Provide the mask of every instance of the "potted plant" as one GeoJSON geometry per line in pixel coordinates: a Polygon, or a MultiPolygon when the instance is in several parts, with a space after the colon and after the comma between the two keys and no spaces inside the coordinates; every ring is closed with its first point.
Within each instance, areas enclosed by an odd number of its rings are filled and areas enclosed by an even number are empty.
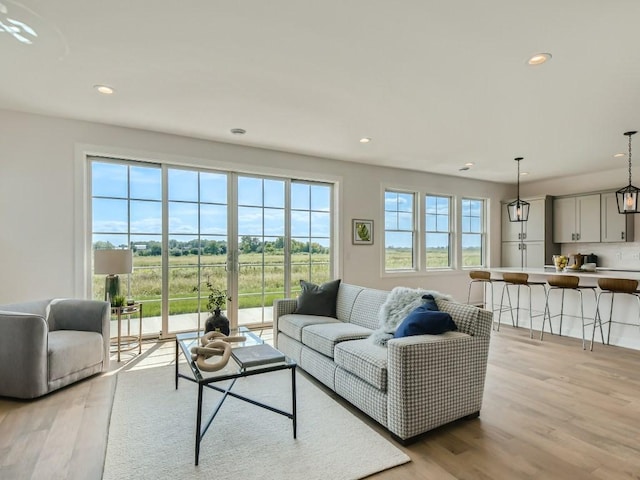
{"type": "Polygon", "coordinates": [[[111,306],[114,307],[123,307],[125,303],[125,296],[121,295],[115,295],[111,300],[111,306]]]}
{"type": "Polygon", "coordinates": [[[214,286],[208,278],[205,284],[209,291],[207,309],[212,314],[205,322],[205,333],[212,331],[219,331],[225,335],[229,335],[229,321],[227,317],[221,314],[221,309],[225,306],[228,299],[226,290],[222,290],[214,286]]]}

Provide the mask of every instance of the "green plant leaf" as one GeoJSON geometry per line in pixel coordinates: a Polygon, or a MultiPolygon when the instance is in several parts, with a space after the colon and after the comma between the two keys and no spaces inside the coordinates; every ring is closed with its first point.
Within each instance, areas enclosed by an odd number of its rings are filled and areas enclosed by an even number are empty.
{"type": "Polygon", "coordinates": [[[368,228],[366,224],[362,223],[358,223],[356,228],[358,237],[363,241],[370,241],[370,233],[368,228]]]}

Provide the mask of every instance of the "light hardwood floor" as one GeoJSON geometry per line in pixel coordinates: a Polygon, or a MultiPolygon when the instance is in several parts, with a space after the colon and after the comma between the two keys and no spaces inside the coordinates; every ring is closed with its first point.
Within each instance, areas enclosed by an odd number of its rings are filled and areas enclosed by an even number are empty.
{"type": "MultiPolygon", "coordinates": [[[[376,479],[640,479],[640,352],[597,344],[594,352],[583,351],[577,339],[546,336],[544,342],[528,339],[528,330],[504,327],[492,336],[484,400],[480,418],[469,421],[459,421],[430,432],[417,442],[403,449],[413,462],[370,477],[376,479]]],[[[18,402],[0,398],[0,479],[55,478],[100,479],[100,449],[104,448],[105,415],[113,389],[112,375],[92,379],[34,402],[18,402]]],[[[173,362],[173,342],[145,344],[143,355],[130,362],[125,368],[155,364],[161,365],[173,362]]],[[[390,438],[385,430],[327,389],[321,388],[385,437],[390,438]]],[[[124,366],[114,362],[114,371],[124,366]]],[[[271,341],[269,332],[264,339],[271,341]]]]}

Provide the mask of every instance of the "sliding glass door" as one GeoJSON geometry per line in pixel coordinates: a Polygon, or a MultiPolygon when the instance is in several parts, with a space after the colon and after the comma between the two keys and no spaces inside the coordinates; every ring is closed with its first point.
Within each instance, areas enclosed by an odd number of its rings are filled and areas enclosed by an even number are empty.
{"type": "Polygon", "coordinates": [[[254,325],[272,322],[272,305],[274,299],[284,297],[286,280],[285,276],[286,260],[284,245],[284,239],[286,235],[285,204],[287,182],[279,179],[268,179],[256,177],[237,176],[237,244],[232,247],[237,253],[237,300],[239,325],[254,325]]]}
{"type": "MultiPolygon", "coordinates": [[[[226,314],[233,325],[261,326],[271,324],[273,299],[293,295],[299,290],[299,279],[321,283],[331,278],[331,231],[332,185],[328,184],[144,163],[94,157],[91,161],[92,239],[93,248],[131,248],[134,253],[134,273],[127,278],[125,296],[144,302],[143,334],[168,334],[201,328],[209,314],[207,307],[209,291],[207,283],[227,293],[226,314]]],[[[104,277],[93,276],[93,298],[104,298],[104,277]]]]}
{"type": "Polygon", "coordinates": [[[207,281],[219,290],[228,290],[226,266],[228,238],[227,216],[228,208],[227,195],[228,175],[224,173],[216,173],[174,168],[167,168],[168,221],[167,226],[167,254],[166,297],[168,317],[168,332],[173,333],[193,329],[203,325],[209,313],[207,307],[209,290],[206,285],[207,281]]]}

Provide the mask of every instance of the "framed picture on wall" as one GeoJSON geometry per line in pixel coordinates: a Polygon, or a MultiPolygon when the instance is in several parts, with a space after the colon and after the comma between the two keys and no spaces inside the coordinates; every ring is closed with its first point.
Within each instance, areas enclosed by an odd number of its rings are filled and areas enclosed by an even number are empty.
{"type": "Polygon", "coordinates": [[[355,245],[373,245],[373,220],[359,219],[352,219],[352,243],[355,245]]]}

